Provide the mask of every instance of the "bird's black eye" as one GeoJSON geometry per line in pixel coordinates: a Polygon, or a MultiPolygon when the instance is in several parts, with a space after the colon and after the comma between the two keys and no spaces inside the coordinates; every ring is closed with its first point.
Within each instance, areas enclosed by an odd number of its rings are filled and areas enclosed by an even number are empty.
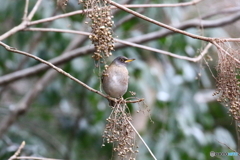
{"type": "Polygon", "coordinates": [[[125,62],[126,59],[122,58],[120,60],[121,62],[125,62]]]}

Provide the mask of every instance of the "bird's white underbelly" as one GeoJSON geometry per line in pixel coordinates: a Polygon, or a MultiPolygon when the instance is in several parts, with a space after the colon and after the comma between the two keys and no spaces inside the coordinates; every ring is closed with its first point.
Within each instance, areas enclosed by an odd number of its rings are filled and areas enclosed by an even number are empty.
{"type": "Polygon", "coordinates": [[[110,96],[116,98],[120,97],[124,94],[126,93],[128,86],[128,75],[127,78],[125,76],[119,75],[112,75],[110,79],[109,77],[109,84],[108,82],[109,86],[107,90],[109,91],[107,91],[110,96]]]}

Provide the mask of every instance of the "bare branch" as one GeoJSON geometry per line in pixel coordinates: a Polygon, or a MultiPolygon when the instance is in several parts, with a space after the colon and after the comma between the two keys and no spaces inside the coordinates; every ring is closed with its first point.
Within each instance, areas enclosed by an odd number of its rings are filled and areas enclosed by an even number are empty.
{"type": "Polygon", "coordinates": [[[28,8],[29,4],[29,0],[26,0],[25,4],[24,13],[23,20],[26,21],[27,20],[28,8]]]}
{"type": "MultiPolygon", "coordinates": [[[[82,14],[83,12],[81,9],[80,11],[76,11],[65,14],[64,14],[43,19],[30,22],[23,22],[19,25],[15,27],[1,36],[0,37],[0,41],[19,31],[24,29],[28,26],[34,25],[47,22],[57,20],[55,19],[63,18],[79,14],[82,14]]],[[[169,34],[171,34],[172,31],[184,34],[188,36],[191,36],[188,33],[184,31],[181,31],[181,29],[191,28],[192,27],[196,27],[200,25],[199,19],[195,19],[193,20],[187,21],[184,23],[180,25],[175,27],[175,28],[156,21],[156,23],[161,23],[159,24],[166,26],[164,27],[171,30],[169,31],[159,31],[164,35],[165,33],[165,36],[169,34]]],[[[238,13],[230,17],[223,18],[218,20],[206,21],[202,21],[202,26],[205,28],[209,28],[222,26],[233,22],[239,19],[240,17],[240,13],[238,13]]],[[[208,37],[204,37],[200,36],[199,38],[198,36],[195,38],[199,39],[203,38],[202,40],[210,41],[211,39],[208,37]]],[[[239,41],[239,38],[238,40],[234,39],[230,39],[230,41],[239,41]]],[[[130,10],[125,7],[125,9],[126,9],[131,12],[133,12],[135,11],[130,10]]],[[[158,35],[155,31],[154,35],[158,35]]],[[[152,20],[147,17],[145,17],[149,20],[152,20]]],[[[139,13],[135,12],[137,14],[140,15],[139,13]]],[[[146,16],[144,16],[142,15],[144,17],[146,16]]]]}
{"type": "MultiPolygon", "coordinates": [[[[10,36],[17,32],[26,28],[29,22],[27,21],[30,21],[33,17],[39,6],[42,0],[38,0],[34,7],[30,13],[28,17],[23,19],[22,23],[17,26],[13,28],[7,32],[0,36],[0,40],[1,42],[4,38],[5,39],[10,36]]],[[[26,16],[25,13],[26,15],[27,5],[28,5],[26,1],[26,3],[24,13],[24,17],[26,16]]]]}
{"type": "Polygon", "coordinates": [[[15,153],[14,155],[9,158],[9,160],[13,160],[18,158],[16,157],[20,154],[22,149],[23,149],[25,145],[25,141],[23,141],[16,152],[15,153]]]}
{"type": "MultiPolygon", "coordinates": [[[[204,54],[200,54],[198,57],[192,58],[184,56],[177,55],[173,53],[162,50],[157,49],[150,47],[138,44],[118,39],[113,39],[117,42],[128,45],[130,46],[139,48],[151,51],[158,53],[164,54],[170,56],[180,59],[186,60],[194,62],[200,61],[203,56],[203,55],[207,53],[204,52],[204,54]]],[[[62,29],[46,28],[28,28],[24,30],[33,31],[44,31],[50,32],[48,31],[55,32],[72,33],[86,35],[91,35],[91,33],[78,31],[68,30],[62,29]]],[[[209,43],[207,48],[209,48],[211,47],[211,43],[210,45],[209,43]]]]}
{"type": "MultiPolygon", "coordinates": [[[[157,49],[150,47],[145,46],[134,43],[133,43],[126,41],[118,39],[113,39],[117,42],[131,46],[140,48],[148,50],[167,55],[177,58],[190,61],[195,62],[199,61],[202,57],[201,54],[199,57],[193,58],[188,57],[184,56],[177,55],[169,52],[157,49]]],[[[47,31],[58,32],[71,33],[87,35],[91,35],[91,33],[77,31],[69,30],[60,29],[46,28],[29,28],[25,30],[32,31],[47,31]]],[[[208,47],[209,48],[211,45],[208,47]]]]}
{"type": "Polygon", "coordinates": [[[0,40],[1,42],[4,38],[5,39],[10,36],[21,30],[25,29],[27,25],[27,21],[23,21],[21,24],[13,28],[7,32],[0,36],[0,40]]]}
{"type": "Polygon", "coordinates": [[[234,57],[224,49],[215,41],[211,42],[216,46],[218,50],[224,53],[230,57],[238,63],[240,64],[240,61],[234,57]]]}
{"type": "MultiPolygon", "coordinates": [[[[2,84],[6,84],[18,79],[28,76],[36,74],[50,68],[48,66],[44,64],[38,64],[38,65],[28,68],[18,71],[11,73],[1,77],[0,80],[0,85],[2,84]]],[[[48,61],[51,63],[57,65],[61,64],[70,60],[76,57],[84,55],[90,53],[94,51],[94,47],[87,46],[80,48],[67,52],[64,54],[58,57],[54,58],[48,61]]]]}
{"type": "Polygon", "coordinates": [[[33,17],[36,12],[42,1],[43,0],[38,0],[35,5],[31,12],[29,14],[27,18],[28,18],[28,21],[31,21],[33,17]]]}
{"type": "Polygon", "coordinates": [[[94,89],[90,87],[84,83],[72,76],[68,73],[64,71],[60,68],[57,67],[51,63],[40,58],[34,55],[30,54],[26,52],[21,51],[9,46],[2,42],[0,42],[0,45],[4,46],[6,50],[17,53],[27,56],[43,63],[49,66],[54,69],[60,73],[64,74],[65,75],[71,79],[77,82],[89,90],[98,94],[104,97],[108,98],[109,97],[105,95],[97,90],[94,89]]]}
{"type": "Polygon", "coordinates": [[[198,62],[207,52],[207,51],[211,46],[211,44],[209,43],[205,52],[201,53],[198,57],[192,58],[184,56],[179,55],[169,52],[161,50],[146,46],[141,45],[134,43],[132,43],[127,41],[119,40],[115,40],[118,42],[129,45],[130,46],[136,47],[151,51],[158,53],[159,53],[170,56],[176,58],[184,60],[186,60],[194,62],[198,62]]]}
{"type": "Polygon", "coordinates": [[[66,29],[62,29],[48,28],[27,28],[23,30],[28,31],[34,31],[49,32],[54,32],[69,33],[83,35],[88,36],[92,34],[92,33],[81,31],[70,30],[66,29]]]}
{"type": "MultiPolygon", "coordinates": [[[[150,8],[155,7],[178,7],[183,6],[194,5],[198,3],[203,0],[194,0],[190,2],[177,3],[175,4],[150,4],[134,5],[121,5],[126,7],[129,8],[147,8],[152,7],[150,8]]],[[[33,25],[41,23],[43,23],[51,21],[58,19],[67,17],[72,16],[79,14],[87,13],[88,12],[92,10],[91,9],[85,10],[83,10],[75,11],[64,14],[58,15],[56,16],[43,19],[30,22],[29,25],[33,25]]],[[[111,8],[113,9],[118,7],[112,6],[111,8]]]]}
{"type": "MultiPolygon", "coordinates": [[[[8,116],[0,123],[0,138],[4,134],[11,124],[14,123],[21,114],[25,113],[33,99],[36,97],[40,90],[41,91],[43,87],[43,86],[42,82],[39,82],[40,85],[36,84],[35,90],[31,90],[21,101],[19,104],[19,107],[15,110],[8,116]]],[[[72,76],[68,73],[62,70],[61,68],[57,67],[51,63],[29,53],[21,51],[18,50],[9,46],[2,42],[0,42],[0,45],[4,46],[6,49],[7,50],[24,55],[37,60],[49,66],[60,73],[66,76],[75,81],[81,85],[89,90],[102,96],[110,100],[114,100],[116,99],[111,97],[107,95],[106,95],[101,92],[90,87],[84,83],[72,76]]],[[[137,100],[125,101],[125,103],[135,103],[143,101],[145,99],[139,99],[137,100]]],[[[43,79],[43,83],[45,83],[48,76],[46,76],[47,78],[45,79],[43,79]]],[[[51,72],[48,73],[51,74],[51,72]]]]}
{"type": "Polygon", "coordinates": [[[22,157],[17,157],[14,159],[19,159],[19,160],[23,159],[32,160],[62,160],[60,159],[55,159],[49,158],[35,157],[21,156],[22,157]]]}
{"type": "Polygon", "coordinates": [[[201,36],[193,34],[187,32],[170,26],[163,23],[157,21],[148,17],[138,13],[125,7],[124,6],[117,3],[109,0],[109,3],[123,10],[140,18],[150,22],[157,25],[165,28],[170,30],[174,32],[180,33],[193,38],[196,39],[198,39],[210,42],[212,39],[213,38],[201,36]]]}
{"type": "MultiPolygon", "coordinates": [[[[204,21],[201,22],[197,19],[186,21],[175,27],[182,30],[194,27],[198,27],[202,25],[205,28],[219,27],[222,26],[232,23],[236,21],[240,18],[240,13],[237,13],[229,17],[225,17],[218,20],[204,21]]],[[[0,78],[0,85],[12,82],[12,81],[28,76],[36,74],[49,68],[48,66],[41,64],[29,68],[15,72],[5,75],[0,78]]],[[[79,56],[88,54],[93,52],[94,51],[94,47],[86,46],[85,47],[79,48],[68,52],[67,55],[63,55],[50,60],[50,62],[56,65],[66,62],[74,58],[79,56]]],[[[142,43],[157,39],[163,37],[167,36],[174,33],[170,30],[159,30],[161,31],[157,31],[143,35],[140,36],[127,39],[124,41],[135,43],[142,43]]],[[[233,42],[239,42],[240,38],[219,38],[219,40],[233,42]]],[[[124,44],[119,44],[119,43],[115,45],[115,49],[126,47],[126,45],[124,44]]],[[[87,35],[90,33],[84,32],[81,33],[87,35]]],[[[77,33],[77,31],[70,31],[68,32],[77,33]]]]}
{"type": "Polygon", "coordinates": [[[221,142],[218,140],[217,140],[219,143],[225,146],[229,149],[239,154],[238,152],[230,147],[226,144],[222,142],[221,142]]]}
{"type": "Polygon", "coordinates": [[[240,7],[230,7],[232,8],[228,8],[216,11],[209,13],[203,16],[202,19],[206,19],[220,14],[228,14],[240,11],[240,7]]]}
{"type": "MultiPolygon", "coordinates": [[[[81,81],[74,77],[68,73],[64,71],[60,68],[47,61],[44,60],[34,55],[30,54],[26,52],[21,51],[9,46],[2,42],[0,42],[0,45],[4,46],[6,50],[17,53],[27,56],[43,63],[49,66],[60,73],[66,76],[75,81],[87,89],[104,97],[110,100],[115,100],[115,99],[109,96],[104,94],[101,92],[90,87],[81,81]]],[[[135,101],[131,101],[132,103],[137,102],[143,101],[141,100],[137,100],[135,101]]],[[[128,101],[125,103],[129,103],[128,101]]]]}
{"type": "Polygon", "coordinates": [[[169,4],[142,4],[126,5],[121,5],[128,8],[149,8],[164,7],[181,7],[185,6],[196,5],[198,3],[202,1],[203,0],[192,0],[194,1],[186,2],[179,3],[169,4]]]}
{"type": "Polygon", "coordinates": [[[38,20],[30,22],[29,22],[28,26],[29,24],[29,26],[38,24],[47,22],[56,20],[57,19],[68,17],[75,15],[82,14],[85,12],[83,10],[79,10],[79,11],[70,12],[68,13],[55,16],[51,17],[38,20]]]}

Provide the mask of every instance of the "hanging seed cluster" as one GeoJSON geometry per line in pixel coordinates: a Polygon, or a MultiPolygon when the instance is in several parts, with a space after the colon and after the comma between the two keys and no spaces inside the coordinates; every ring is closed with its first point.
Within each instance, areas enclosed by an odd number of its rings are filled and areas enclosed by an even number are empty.
{"type": "Polygon", "coordinates": [[[134,131],[129,123],[132,120],[130,114],[129,114],[125,112],[126,104],[117,104],[116,106],[111,109],[113,109],[111,114],[109,118],[107,118],[107,123],[103,135],[104,143],[112,143],[113,145],[113,151],[115,151],[120,158],[124,159],[135,160],[136,153],[138,153],[138,150],[136,150],[135,142],[134,131]]]}
{"type": "Polygon", "coordinates": [[[90,41],[91,40],[95,47],[95,51],[92,57],[94,59],[97,61],[100,60],[104,56],[108,57],[112,55],[111,51],[115,50],[114,49],[114,42],[112,28],[114,22],[112,20],[113,16],[111,16],[111,11],[110,6],[108,1],[104,0],[80,0],[79,3],[83,3],[85,9],[92,9],[88,11],[87,15],[91,20],[91,33],[92,33],[89,37],[90,41]]]}
{"type": "MultiPolygon", "coordinates": [[[[240,69],[240,65],[232,58],[224,53],[223,54],[220,50],[218,54],[219,59],[218,63],[217,68],[218,75],[216,81],[216,91],[213,95],[219,95],[218,101],[222,102],[229,110],[229,112],[237,122],[240,122],[240,84],[239,79],[240,73],[239,75],[240,69]]],[[[233,57],[239,59],[239,55],[240,53],[232,50],[233,51],[228,51],[232,56],[233,57]]]]}

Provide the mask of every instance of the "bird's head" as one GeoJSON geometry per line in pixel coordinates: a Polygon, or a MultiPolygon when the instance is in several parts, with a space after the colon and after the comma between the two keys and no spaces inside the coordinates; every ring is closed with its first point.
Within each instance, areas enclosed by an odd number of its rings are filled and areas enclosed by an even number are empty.
{"type": "Polygon", "coordinates": [[[118,65],[124,65],[125,66],[130,62],[134,61],[136,59],[127,59],[129,58],[122,56],[118,56],[120,57],[115,58],[112,63],[118,65]]]}

